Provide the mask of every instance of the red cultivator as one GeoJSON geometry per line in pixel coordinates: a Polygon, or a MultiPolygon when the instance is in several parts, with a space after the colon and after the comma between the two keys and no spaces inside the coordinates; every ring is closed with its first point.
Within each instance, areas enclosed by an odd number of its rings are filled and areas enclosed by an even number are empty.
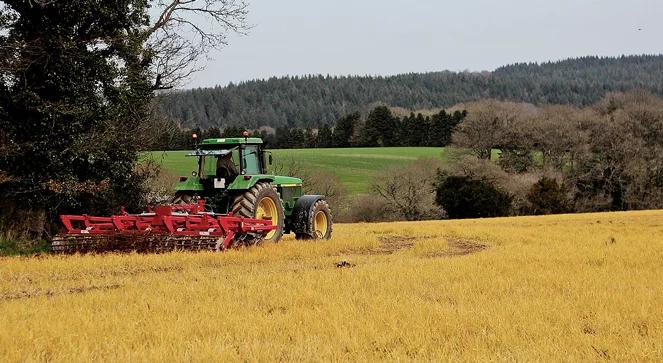
{"type": "Polygon", "coordinates": [[[271,222],[271,220],[243,218],[206,212],[204,202],[200,200],[199,204],[181,205],[164,205],[140,214],[129,214],[124,211],[119,215],[107,217],[98,217],[83,215],[64,215],[60,216],[65,230],[53,239],[52,247],[55,252],[74,253],[118,251],[158,252],[176,250],[207,250],[218,251],[226,249],[236,243],[255,243],[260,240],[269,232],[277,228],[271,222]]]}

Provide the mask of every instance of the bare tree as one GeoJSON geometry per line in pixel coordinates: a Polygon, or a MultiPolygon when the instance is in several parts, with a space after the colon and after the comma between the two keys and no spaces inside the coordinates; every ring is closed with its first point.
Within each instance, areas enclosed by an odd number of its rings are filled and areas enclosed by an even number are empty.
{"type": "Polygon", "coordinates": [[[580,145],[587,145],[589,142],[589,136],[587,131],[582,128],[582,122],[583,114],[576,108],[572,106],[560,105],[551,105],[542,107],[541,113],[529,121],[529,126],[532,130],[530,133],[533,143],[533,149],[541,152],[543,160],[543,166],[547,171],[554,170],[561,170],[568,166],[574,158],[573,151],[580,145]]]}
{"type": "Polygon", "coordinates": [[[537,112],[537,108],[532,105],[492,100],[472,102],[467,105],[468,115],[458,126],[453,136],[453,141],[456,146],[470,149],[479,159],[490,159],[492,148],[509,149],[527,149],[526,145],[522,144],[529,139],[513,132],[517,130],[523,131],[523,122],[537,112]]]}
{"type": "Polygon", "coordinates": [[[390,168],[381,173],[376,177],[371,185],[371,192],[384,201],[388,207],[401,216],[409,220],[418,220],[439,217],[442,212],[434,205],[434,186],[437,171],[441,165],[440,160],[430,159],[421,159],[405,167],[399,166],[390,168]]]}
{"type": "Polygon", "coordinates": [[[158,15],[153,22],[145,31],[144,36],[149,50],[145,57],[152,62],[155,81],[153,88],[156,90],[174,88],[194,73],[202,69],[201,60],[208,57],[209,51],[220,48],[228,44],[228,33],[235,33],[244,34],[249,28],[246,19],[248,12],[248,4],[242,0],[153,0],[152,7],[158,11],[158,15]]]}

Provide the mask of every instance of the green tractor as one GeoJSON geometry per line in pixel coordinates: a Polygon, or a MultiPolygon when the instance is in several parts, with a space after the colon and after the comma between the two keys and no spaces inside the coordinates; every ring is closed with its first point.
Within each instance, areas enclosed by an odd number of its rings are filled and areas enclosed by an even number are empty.
{"type": "Polygon", "coordinates": [[[253,138],[246,135],[241,138],[225,138],[207,139],[198,144],[195,150],[186,156],[198,158],[198,168],[188,177],[181,177],[175,188],[174,203],[190,204],[202,199],[215,213],[228,214],[239,217],[271,220],[276,229],[263,236],[245,239],[244,244],[253,244],[263,241],[277,242],[284,233],[294,233],[297,239],[330,239],[332,231],[332,217],[329,206],[323,195],[303,195],[301,179],[292,177],[271,175],[267,170],[272,163],[272,153],[264,150],[261,138],[253,138]]]}

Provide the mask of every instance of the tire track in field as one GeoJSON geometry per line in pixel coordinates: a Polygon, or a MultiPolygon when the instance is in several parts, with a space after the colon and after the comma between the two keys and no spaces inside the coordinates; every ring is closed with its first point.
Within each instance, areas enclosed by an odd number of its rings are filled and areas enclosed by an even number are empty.
{"type": "Polygon", "coordinates": [[[44,296],[51,297],[58,295],[76,294],[80,294],[92,291],[101,291],[117,289],[121,288],[124,285],[116,284],[109,284],[107,285],[101,285],[83,286],[71,287],[60,289],[39,289],[31,291],[25,290],[13,293],[9,293],[0,295],[0,301],[6,301],[28,299],[44,296]]]}
{"type": "MultiPolygon", "coordinates": [[[[427,238],[425,237],[419,237],[395,235],[378,236],[379,246],[371,249],[363,249],[343,251],[344,254],[363,255],[389,255],[399,251],[408,250],[412,248],[418,238],[427,238]]],[[[481,242],[467,239],[455,238],[448,238],[448,248],[444,250],[438,251],[424,255],[424,257],[432,258],[441,257],[456,257],[468,255],[480,252],[488,248],[490,246],[481,242]]]]}

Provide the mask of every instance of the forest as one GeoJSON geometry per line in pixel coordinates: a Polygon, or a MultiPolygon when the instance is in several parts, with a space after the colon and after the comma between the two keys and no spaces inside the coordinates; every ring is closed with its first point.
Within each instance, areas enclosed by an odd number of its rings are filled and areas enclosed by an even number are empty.
{"type": "MultiPolygon", "coordinates": [[[[449,145],[455,128],[467,115],[466,111],[450,111],[442,110],[430,116],[425,116],[420,113],[401,117],[393,113],[391,109],[385,106],[377,106],[364,117],[358,112],[345,115],[330,125],[323,124],[315,128],[308,127],[304,128],[292,127],[263,128],[248,131],[253,136],[261,137],[268,148],[281,149],[367,147],[425,146],[440,147],[449,145]]],[[[245,128],[229,126],[222,129],[215,127],[207,129],[194,128],[190,129],[178,127],[171,122],[155,124],[154,133],[144,145],[148,150],[190,150],[194,145],[193,134],[199,139],[227,137],[242,137],[245,128]]]]}
{"type": "Polygon", "coordinates": [[[366,114],[378,105],[385,105],[413,110],[448,108],[456,104],[489,98],[506,101],[531,103],[535,105],[566,104],[582,107],[594,104],[609,92],[643,88],[657,95],[663,95],[663,54],[615,57],[585,57],[554,62],[513,64],[499,68],[492,72],[439,72],[390,76],[353,76],[345,77],[314,75],[274,78],[250,81],[211,88],[171,91],[161,94],[157,100],[160,113],[185,128],[225,128],[231,126],[255,129],[261,127],[316,128],[321,124],[331,124],[343,116],[356,112],[366,114]]]}

